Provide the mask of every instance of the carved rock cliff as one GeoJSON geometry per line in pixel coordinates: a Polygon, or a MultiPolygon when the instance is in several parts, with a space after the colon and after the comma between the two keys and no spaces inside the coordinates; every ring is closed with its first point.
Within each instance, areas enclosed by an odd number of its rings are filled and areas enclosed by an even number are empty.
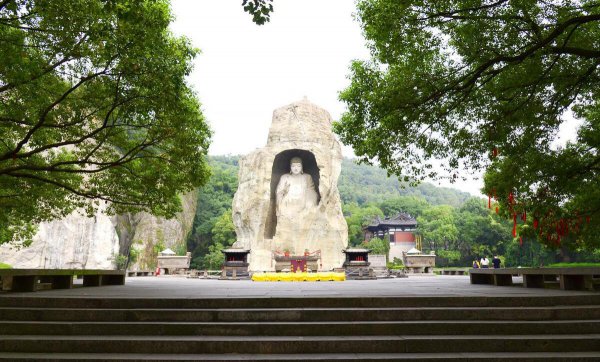
{"type": "Polygon", "coordinates": [[[274,255],[288,249],[292,255],[303,255],[306,249],[312,253],[320,251],[321,258],[319,269],[328,270],[342,265],[344,258],[342,250],[348,246],[347,225],[342,213],[337,183],[341,168],[342,157],[340,144],[333,134],[331,128],[332,119],[327,111],[307,101],[303,100],[275,110],[266,146],[247,155],[240,160],[239,185],[233,201],[233,219],[238,240],[234,246],[251,250],[249,257],[250,271],[274,270],[274,255]],[[316,207],[301,214],[293,223],[278,221],[276,213],[276,188],[282,174],[289,172],[290,161],[294,156],[302,159],[304,172],[311,175],[318,193],[318,203],[316,207]]]}
{"type": "Polygon", "coordinates": [[[90,218],[75,212],[62,219],[40,224],[32,244],[28,247],[16,249],[8,245],[0,245],[0,262],[8,264],[15,268],[66,268],[115,269],[114,258],[116,254],[126,255],[131,245],[139,251],[138,261],[134,265],[130,265],[129,269],[148,269],[156,267],[156,252],[168,247],[174,250],[185,248],[187,236],[191,229],[197,202],[197,192],[194,191],[182,196],[183,211],[179,213],[172,219],[158,218],[146,213],[129,214],[110,217],[99,211],[94,217],[90,218]]]}

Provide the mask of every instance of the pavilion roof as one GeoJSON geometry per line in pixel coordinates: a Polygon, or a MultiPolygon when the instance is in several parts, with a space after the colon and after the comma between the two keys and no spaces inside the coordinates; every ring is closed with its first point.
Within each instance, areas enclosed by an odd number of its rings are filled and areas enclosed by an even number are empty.
{"type": "Polygon", "coordinates": [[[413,227],[417,225],[417,221],[410,214],[401,212],[392,217],[387,217],[383,219],[378,216],[373,220],[371,222],[367,227],[369,229],[387,228],[391,227],[402,226],[413,226],[413,227]]]}
{"type": "Polygon", "coordinates": [[[345,253],[368,253],[372,251],[371,249],[361,248],[349,248],[341,250],[345,253]]]}
{"type": "Polygon", "coordinates": [[[233,248],[230,248],[221,250],[223,253],[250,253],[250,251],[249,249],[233,248]]]}

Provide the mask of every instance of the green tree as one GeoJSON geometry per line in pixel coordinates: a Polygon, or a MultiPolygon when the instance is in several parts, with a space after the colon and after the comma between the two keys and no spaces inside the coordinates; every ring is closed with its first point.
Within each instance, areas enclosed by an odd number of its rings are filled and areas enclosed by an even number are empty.
{"type": "Polygon", "coordinates": [[[217,218],[211,231],[212,237],[211,243],[208,246],[206,254],[199,259],[201,267],[208,269],[217,269],[221,267],[224,261],[224,256],[222,250],[232,245],[236,240],[236,235],[231,214],[231,209],[227,209],[224,213],[217,218]]]}
{"type": "Polygon", "coordinates": [[[489,256],[493,254],[504,254],[506,242],[510,242],[511,225],[506,219],[495,214],[495,212],[487,208],[485,201],[479,198],[472,198],[465,203],[457,212],[455,218],[455,225],[459,234],[453,245],[453,249],[461,252],[461,265],[470,265],[472,260],[481,258],[483,256],[489,256]]]}
{"type": "Polygon", "coordinates": [[[224,246],[230,246],[236,241],[236,237],[235,228],[232,219],[232,213],[231,209],[227,209],[217,220],[214,225],[212,231],[213,238],[213,242],[218,243],[224,246]]]}
{"type": "Polygon", "coordinates": [[[225,259],[224,258],[224,254],[220,251],[224,248],[222,244],[218,243],[214,243],[208,247],[208,253],[202,257],[202,266],[207,269],[212,270],[216,270],[221,268],[225,259]]]}
{"type": "Polygon", "coordinates": [[[368,242],[364,244],[364,247],[371,249],[371,254],[376,255],[385,255],[387,260],[390,248],[390,244],[389,240],[382,239],[378,238],[373,238],[368,242]]]}
{"type": "Polygon", "coordinates": [[[386,216],[392,216],[400,212],[405,212],[416,218],[422,214],[424,210],[430,206],[425,199],[413,196],[407,196],[405,197],[398,197],[386,200],[379,204],[379,207],[386,216]]]}
{"type": "Polygon", "coordinates": [[[578,1],[419,1],[363,0],[358,2],[358,17],[372,52],[371,60],[353,62],[351,70],[351,84],[340,96],[349,109],[334,127],[344,143],[352,145],[357,156],[366,161],[377,159],[388,172],[418,180],[428,177],[460,179],[459,169],[477,170],[490,169],[485,181],[485,192],[497,195],[503,215],[512,217],[525,210],[540,220],[541,235],[539,240],[550,245],[559,245],[562,238],[570,237],[580,246],[592,247],[599,244],[600,222],[586,222],[600,216],[599,157],[600,135],[600,7],[597,1],[588,0],[578,1]],[[556,147],[557,132],[572,115],[581,121],[578,138],[562,147],[556,147]],[[433,159],[442,159],[445,172],[437,172],[433,159]]]}
{"type": "Polygon", "coordinates": [[[364,240],[364,236],[363,227],[367,226],[376,216],[382,217],[384,216],[381,210],[375,206],[369,206],[361,207],[355,203],[351,203],[343,206],[343,212],[345,216],[348,227],[349,244],[352,246],[359,246],[364,240]]]}
{"type": "Polygon", "coordinates": [[[273,11],[272,0],[242,0],[242,4],[244,11],[248,12],[253,17],[252,21],[258,25],[262,25],[270,21],[270,15],[273,11]]]}
{"type": "Polygon", "coordinates": [[[418,224],[418,233],[423,236],[424,248],[428,244],[429,250],[447,250],[452,249],[454,243],[458,238],[458,230],[455,224],[455,211],[450,205],[441,205],[439,206],[434,206],[424,211],[422,215],[417,218],[418,224]]]}
{"type": "Polygon", "coordinates": [[[198,198],[198,205],[194,219],[192,229],[187,241],[188,249],[192,251],[192,262],[193,266],[200,266],[197,262],[202,260],[202,256],[208,253],[208,248],[214,242],[213,229],[215,224],[224,213],[231,209],[232,201],[235,191],[237,188],[238,156],[211,156],[209,162],[212,171],[212,175],[206,185],[199,189],[198,198]]]}
{"type": "Polygon", "coordinates": [[[527,267],[538,267],[551,264],[556,261],[556,250],[552,250],[546,246],[537,242],[535,237],[529,237],[525,236],[522,243],[521,243],[518,237],[506,243],[505,262],[505,267],[516,267],[520,266],[527,267]]]}
{"type": "MultiPolygon", "coordinates": [[[[456,250],[437,250],[436,252],[437,260],[436,264],[439,266],[459,266],[462,255],[460,251],[456,250]]],[[[466,264],[462,264],[463,266],[466,264]]]]}
{"type": "Polygon", "coordinates": [[[15,240],[28,240],[33,234],[37,223],[64,216],[82,206],[91,216],[101,204],[107,203],[107,213],[145,211],[161,216],[172,217],[181,207],[178,195],[203,184],[210,173],[205,158],[211,132],[205,122],[195,95],[185,81],[197,52],[186,38],[172,36],[168,28],[172,18],[167,0],[148,1],[52,0],[9,0],[0,2],[0,101],[0,231],[0,243],[15,240]]]}

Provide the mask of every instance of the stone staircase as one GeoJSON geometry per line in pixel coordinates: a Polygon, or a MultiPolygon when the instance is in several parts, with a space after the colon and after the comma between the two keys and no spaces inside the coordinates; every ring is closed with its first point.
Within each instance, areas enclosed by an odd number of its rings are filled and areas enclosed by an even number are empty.
{"type": "Polygon", "coordinates": [[[410,361],[596,361],[600,360],[600,294],[529,297],[409,297],[375,298],[260,298],[196,299],[81,298],[0,296],[0,360],[21,361],[47,361],[66,360],[89,361],[146,361],[150,360],[179,361],[288,361],[293,360],[410,361]]]}

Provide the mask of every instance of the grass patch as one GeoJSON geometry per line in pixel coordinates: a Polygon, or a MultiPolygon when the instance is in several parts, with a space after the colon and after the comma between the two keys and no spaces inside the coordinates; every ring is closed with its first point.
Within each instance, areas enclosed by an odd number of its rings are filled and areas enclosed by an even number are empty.
{"type": "Polygon", "coordinates": [[[0,262],[0,269],[11,269],[12,267],[11,265],[3,263],[0,262]]]}
{"type": "Polygon", "coordinates": [[[600,263],[566,263],[562,262],[564,263],[558,263],[550,264],[546,267],[600,267],[600,263]]]}

